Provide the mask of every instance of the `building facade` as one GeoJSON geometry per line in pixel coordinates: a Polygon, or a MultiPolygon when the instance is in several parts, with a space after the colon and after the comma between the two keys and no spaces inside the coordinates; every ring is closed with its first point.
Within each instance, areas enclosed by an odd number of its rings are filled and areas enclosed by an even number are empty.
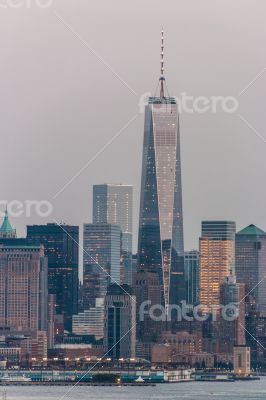
{"type": "Polygon", "coordinates": [[[97,299],[96,306],[88,309],[83,312],[73,316],[73,322],[72,333],[79,335],[88,335],[95,336],[96,340],[102,339],[104,335],[104,299],[97,299]]]}
{"type": "MultiPolygon", "coordinates": [[[[184,265],[183,223],[182,200],[180,142],[180,135],[178,109],[175,98],[165,96],[164,60],[162,60],[160,83],[160,97],[150,97],[145,108],[144,134],[142,168],[140,210],[138,256],[138,266],[140,270],[152,270],[158,272],[162,293],[162,304],[167,311],[169,304],[176,304],[185,299],[184,265]]],[[[163,31],[162,33],[162,57],[163,55],[163,31]]]]}
{"type": "MultiPolygon", "coordinates": [[[[8,329],[11,331],[23,331],[27,332],[34,331],[38,331],[41,323],[45,323],[45,321],[41,321],[41,314],[44,310],[40,310],[40,303],[42,298],[40,289],[42,276],[41,276],[42,262],[45,263],[44,251],[42,247],[30,246],[17,247],[11,246],[6,246],[0,245],[0,321],[1,329],[8,329]]],[[[47,304],[42,304],[42,306],[47,308],[47,304]]]]}
{"type": "Polygon", "coordinates": [[[251,365],[250,348],[246,346],[235,346],[234,349],[234,356],[233,360],[234,368],[234,373],[239,376],[246,376],[250,375],[251,371],[251,365]]]}
{"type": "Polygon", "coordinates": [[[102,184],[93,186],[93,224],[108,224],[119,225],[121,229],[122,235],[121,247],[122,249],[121,272],[121,283],[132,285],[133,283],[132,268],[132,258],[133,218],[132,214],[133,210],[133,186],[121,184],[102,184]]]}
{"type": "Polygon", "coordinates": [[[185,252],[184,265],[185,280],[186,288],[186,296],[187,294],[186,300],[187,304],[194,305],[194,306],[198,304],[199,292],[199,252],[196,250],[191,250],[193,251],[189,251],[185,252]]]}
{"type": "Polygon", "coordinates": [[[112,282],[115,283],[120,283],[120,268],[121,246],[121,231],[120,226],[109,224],[84,224],[83,241],[83,305],[85,310],[96,306],[96,302],[99,298],[103,299],[106,294],[108,285],[112,282]]]}
{"type": "Polygon", "coordinates": [[[113,284],[108,287],[108,291],[105,300],[105,332],[104,336],[105,350],[107,356],[113,359],[128,358],[135,358],[136,338],[136,300],[129,285],[121,285],[113,284]]]}
{"type": "Polygon", "coordinates": [[[240,231],[236,235],[236,273],[237,281],[245,284],[247,299],[246,297],[246,302],[255,303],[256,310],[260,312],[262,316],[266,316],[266,282],[264,278],[266,274],[266,233],[254,225],[249,225],[249,226],[240,231]]]}
{"type": "Polygon", "coordinates": [[[235,257],[235,222],[229,221],[202,221],[202,234],[199,242],[200,254],[200,270],[199,297],[203,312],[210,312],[212,308],[220,304],[220,287],[223,280],[234,273],[235,257]]]}
{"type": "Polygon", "coordinates": [[[162,304],[162,295],[161,284],[158,272],[154,271],[139,270],[136,275],[135,291],[137,302],[137,339],[143,342],[156,342],[160,336],[165,327],[165,323],[158,317],[163,314],[158,308],[154,311],[155,319],[150,314],[150,310],[162,304]]]}
{"type": "Polygon", "coordinates": [[[72,326],[72,315],[77,314],[78,310],[78,287],[79,283],[78,274],[79,251],[78,247],[79,239],[79,226],[60,225],[53,223],[45,225],[39,225],[27,226],[27,241],[29,245],[43,245],[45,254],[48,259],[48,288],[49,294],[56,294],[56,313],[64,315],[64,321],[65,329],[70,331],[72,326]]]}

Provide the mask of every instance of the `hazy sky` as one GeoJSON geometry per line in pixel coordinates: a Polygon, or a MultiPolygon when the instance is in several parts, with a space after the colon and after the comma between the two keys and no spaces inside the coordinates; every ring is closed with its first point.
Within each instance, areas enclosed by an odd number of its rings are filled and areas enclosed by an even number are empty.
{"type": "MultiPolygon", "coordinates": [[[[231,219],[236,221],[239,229],[253,222],[266,230],[266,186],[265,182],[266,144],[258,135],[266,137],[265,88],[266,81],[265,24],[266,2],[253,0],[133,0],[53,0],[51,7],[43,9],[35,5],[43,0],[20,0],[30,6],[0,8],[0,48],[1,54],[0,75],[1,151],[1,200],[48,200],[53,203],[54,211],[50,218],[43,219],[34,214],[29,219],[24,216],[11,219],[20,234],[25,234],[25,224],[48,222],[54,219],[72,224],[80,224],[91,221],[92,207],[92,184],[110,182],[133,184],[135,189],[134,214],[135,238],[137,233],[144,115],[139,112],[139,100],[143,93],[154,92],[159,78],[160,62],[160,31],[163,24],[165,34],[166,75],[169,92],[177,97],[183,92],[193,96],[236,96],[247,87],[239,99],[239,110],[234,113],[181,113],[181,129],[183,193],[185,249],[197,248],[201,219],[231,219]],[[117,134],[116,138],[53,200],[54,195],[117,134]],[[120,130],[137,115],[135,119],[119,134],[120,130]]],[[[0,0],[0,5],[15,3],[19,0],[0,0]]]]}

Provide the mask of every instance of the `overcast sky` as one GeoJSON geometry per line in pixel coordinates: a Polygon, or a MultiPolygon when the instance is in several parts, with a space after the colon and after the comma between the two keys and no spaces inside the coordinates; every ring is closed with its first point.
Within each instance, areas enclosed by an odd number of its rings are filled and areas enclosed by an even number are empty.
{"type": "MultiPolygon", "coordinates": [[[[0,8],[0,48],[1,54],[0,75],[1,151],[1,200],[50,200],[55,209],[50,218],[43,219],[33,213],[29,219],[24,216],[11,219],[19,234],[25,234],[25,224],[45,223],[54,219],[72,224],[80,224],[91,221],[92,207],[92,187],[93,183],[118,182],[135,185],[134,220],[135,243],[138,220],[144,114],[139,111],[139,101],[142,95],[148,92],[154,93],[158,81],[160,68],[160,33],[162,24],[165,31],[166,80],[170,95],[180,96],[183,91],[192,96],[236,96],[239,100],[239,109],[234,113],[217,112],[193,113],[181,113],[181,139],[185,249],[197,248],[201,219],[231,219],[236,221],[239,229],[252,222],[266,230],[266,189],[265,178],[266,156],[265,104],[266,64],[265,42],[266,32],[266,2],[253,0],[79,0],[53,0],[49,8],[40,8],[35,4],[46,0],[20,0],[31,6],[0,8]],[[91,160],[89,164],[54,200],[53,197],[91,160]]],[[[0,0],[0,5],[13,4],[19,0],[0,0]]]]}

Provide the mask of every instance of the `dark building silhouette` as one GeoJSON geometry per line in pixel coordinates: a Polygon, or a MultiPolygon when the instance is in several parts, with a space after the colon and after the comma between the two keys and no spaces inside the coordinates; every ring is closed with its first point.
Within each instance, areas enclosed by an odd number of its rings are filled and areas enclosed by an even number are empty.
{"type": "Polygon", "coordinates": [[[196,250],[193,250],[185,252],[184,267],[185,273],[186,295],[187,295],[186,300],[187,304],[194,305],[195,307],[198,303],[199,293],[199,252],[196,250]]]}
{"type": "Polygon", "coordinates": [[[158,340],[162,331],[165,327],[165,323],[163,321],[157,320],[162,314],[157,306],[162,305],[162,294],[160,281],[158,271],[153,271],[139,270],[136,276],[135,292],[137,301],[137,339],[143,342],[154,342],[158,340]],[[152,312],[152,307],[156,307],[156,311],[152,312]],[[155,320],[153,317],[155,315],[155,320]]]}
{"type": "Polygon", "coordinates": [[[59,225],[52,223],[45,225],[39,225],[27,226],[27,241],[29,245],[43,245],[45,254],[48,259],[48,288],[49,294],[56,294],[56,314],[60,314],[64,316],[64,328],[70,331],[72,326],[72,315],[78,313],[78,287],[79,283],[78,276],[78,254],[79,226],[59,225]]]}
{"type": "Polygon", "coordinates": [[[108,288],[105,298],[105,332],[104,336],[105,350],[107,356],[113,359],[126,358],[135,358],[136,336],[136,299],[132,292],[131,286],[125,284],[123,285],[111,284],[108,288]]]}

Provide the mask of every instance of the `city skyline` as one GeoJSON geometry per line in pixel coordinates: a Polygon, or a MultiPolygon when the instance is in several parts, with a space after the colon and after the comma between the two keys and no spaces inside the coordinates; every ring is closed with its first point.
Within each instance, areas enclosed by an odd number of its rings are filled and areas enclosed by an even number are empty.
{"type": "MultiPolygon", "coordinates": [[[[184,91],[192,95],[235,95],[243,90],[256,78],[241,97],[241,114],[259,132],[263,132],[263,86],[265,82],[263,58],[255,50],[254,42],[261,46],[265,28],[258,14],[252,32],[248,33],[245,28],[255,16],[245,2],[240,8],[227,1],[214,6],[211,1],[204,1],[207,11],[203,14],[200,6],[193,2],[189,1],[180,8],[177,3],[168,8],[159,4],[148,32],[145,27],[149,11],[148,3],[141,4],[142,14],[138,28],[129,23],[131,12],[136,13],[137,2],[131,9],[121,2],[119,25],[115,15],[111,13],[110,5],[106,5],[107,18],[105,24],[115,46],[111,49],[97,35],[96,20],[101,20],[101,6],[95,4],[96,21],[91,19],[88,5],[82,5],[82,12],[72,9],[72,5],[56,6],[57,13],[87,41],[136,92],[138,97],[131,93],[94,55],[89,53],[54,15],[50,35],[40,38],[42,46],[32,37],[36,27],[35,21],[40,21],[40,29],[45,29],[47,21],[49,10],[44,10],[42,15],[35,9],[28,11],[16,10],[18,30],[24,34],[18,36],[11,28],[13,11],[5,11],[5,18],[11,24],[9,29],[5,23],[7,45],[14,49],[16,43],[20,49],[28,45],[29,57],[22,60],[19,52],[3,54],[4,59],[11,62],[3,63],[2,89],[7,95],[1,107],[6,150],[2,156],[3,169],[7,164],[11,153],[19,166],[2,178],[6,199],[50,199],[54,206],[54,214],[44,222],[61,221],[82,226],[92,205],[92,190],[88,193],[93,184],[115,181],[133,185],[135,190],[134,207],[134,251],[136,249],[138,222],[143,114],[138,111],[141,96],[152,89],[157,76],[158,54],[158,37],[162,24],[166,32],[167,62],[171,95],[178,95],[184,91]],[[97,159],[54,200],[53,197],[86,162],[90,160],[137,112],[138,117],[97,159]],[[50,55],[43,49],[50,48],[57,54],[57,46],[61,41],[62,35],[66,43],[61,49],[63,58],[56,56],[51,64],[50,55]],[[108,105],[105,109],[106,118],[101,118],[101,104],[96,96],[100,91],[105,93],[105,100],[108,105]],[[237,24],[239,35],[231,42],[233,22],[237,24]],[[11,107],[12,113],[7,109],[7,104],[12,104],[16,97],[20,107],[11,107]],[[42,185],[33,185],[38,170],[42,185]],[[44,79],[38,85],[28,85],[40,76],[44,79]],[[231,62],[225,66],[222,48],[231,62]],[[34,151],[24,157],[29,142],[34,151]],[[118,103],[112,102],[114,92],[122,100],[118,103]],[[65,66],[65,75],[60,74],[62,58],[65,66]],[[122,42],[121,31],[127,34],[127,43],[122,42]],[[252,61],[246,62],[246,51],[250,51],[252,61]],[[78,69],[80,79],[70,79],[78,69]],[[63,168],[59,167],[63,157],[68,159],[63,168]],[[72,51],[76,57],[75,62],[68,57],[72,51]],[[47,109],[43,114],[43,99],[47,109]],[[73,197],[78,204],[73,208],[73,197]],[[113,29],[117,24],[122,30],[113,29]],[[6,86],[10,79],[14,84],[6,86]],[[220,29],[213,30],[213,24],[220,29]],[[103,168],[108,163],[109,169],[103,168]],[[48,172],[50,179],[45,179],[48,172]],[[71,123],[70,114],[74,117],[71,123]],[[109,124],[106,130],[106,120],[109,124]]],[[[251,223],[266,228],[266,219],[263,211],[264,187],[256,184],[264,168],[264,143],[237,115],[219,112],[215,114],[182,113],[180,120],[182,132],[182,147],[185,250],[196,248],[202,219],[216,219],[223,209],[221,219],[236,220],[239,229],[251,223]],[[197,204],[193,206],[195,194],[199,193],[197,204]]],[[[30,224],[43,224],[43,219],[34,214],[29,219],[23,215],[12,221],[20,236],[25,234],[25,225],[30,224]]],[[[261,2],[256,2],[262,14],[265,7],[261,2]]]]}
{"type": "Polygon", "coordinates": [[[224,390],[222,382],[237,382],[232,390],[240,395],[240,387],[258,380],[257,390],[265,392],[266,350],[266,229],[264,171],[266,143],[264,113],[266,69],[263,52],[255,46],[264,44],[266,2],[254,0],[261,8],[261,14],[248,5],[251,0],[238,0],[240,7],[230,1],[194,0],[127,2],[116,0],[115,6],[106,0],[90,1],[74,6],[74,0],[4,0],[0,6],[4,13],[0,13],[0,47],[3,43],[0,105],[3,136],[2,169],[2,193],[0,200],[0,382],[3,387],[3,399],[18,385],[53,386],[53,394],[61,388],[60,398],[73,397],[71,392],[83,386],[109,386],[95,397],[112,396],[112,386],[122,387],[122,399],[135,393],[131,386],[158,386],[162,383],[188,382],[187,395],[204,396],[204,386],[219,382],[217,395],[224,390]],[[198,382],[204,382],[202,393],[195,390],[198,382]]]}

